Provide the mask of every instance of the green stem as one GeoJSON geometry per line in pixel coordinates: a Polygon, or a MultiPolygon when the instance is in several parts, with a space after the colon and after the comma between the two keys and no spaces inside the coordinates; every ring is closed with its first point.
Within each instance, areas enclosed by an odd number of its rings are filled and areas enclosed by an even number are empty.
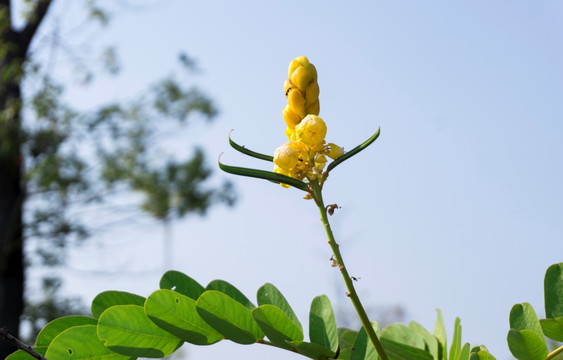
{"type": "Polygon", "coordinates": [[[556,356],[561,353],[563,353],[563,346],[560,347],[548,354],[548,355],[545,359],[545,360],[549,360],[554,358],[556,356]]]}
{"type": "Polygon", "coordinates": [[[311,182],[312,188],[312,195],[319,209],[321,216],[321,220],[325,228],[327,235],[329,244],[333,252],[335,260],[344,280],[347,290],[348,290],[347,295],[351,300],[361,321],[361,322],[376,350],[382,360],[389,360],[378,337],[374,330],[354,287],[353,281],[346,268],[338,245],[335,239],[329,223],[327,211],[323,201],[321,188],[317,180],[311,182]]]}

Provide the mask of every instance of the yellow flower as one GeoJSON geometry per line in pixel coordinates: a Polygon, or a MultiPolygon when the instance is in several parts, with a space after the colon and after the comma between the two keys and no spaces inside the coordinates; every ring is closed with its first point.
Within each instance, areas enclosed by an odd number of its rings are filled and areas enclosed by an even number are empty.
{"type": "Polygon", "coordinates": [[[344,149],[341,147],[333,143],[328,143],[327,145],[328,149],[328,153],[327,155],[333,160],[338,158],[344,154],[344,149]]]}
{"type": "Polygon", "coordinates": [[[279,147],[276,150],[274,154],[274,163],[280,168],[288,172],[296,169],[298,164],[303,161],[306,154],[303,150],[302,144],[292,142],[288,142],[279,147]]]}
{"type": "Polygon", "coordinates": [[[295,135],[298,141],[308,145],[313,146],[317,145],[323,142],[326,135],[327,129],[325,122],[319,117],[315,115],[309,114],[297,125],[295,127],[295,135]]]}

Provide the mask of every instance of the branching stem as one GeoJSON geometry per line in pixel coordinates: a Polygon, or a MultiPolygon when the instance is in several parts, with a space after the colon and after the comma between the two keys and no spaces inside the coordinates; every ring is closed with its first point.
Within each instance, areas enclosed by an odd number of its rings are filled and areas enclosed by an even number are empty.
{"type": "Polygon", "coordinates": [[[563,353],[563,346],[562,346],[549,353],[548,355],[545,359],[545,360],[549,360],[554,358],[559,354],[563,353]]]}
{"type": "Polygon", "coordinates": [[[9,333],[5,328],[0,328],[0,336],[4,337],[7,341],[13,344],[20,349],[26,352],[37,359],[42,360],[47,360],[44,356],[40,354],[36,351],[30,346],[24,343],[20,340],[14,336],[9,333]]]}
{"type": "Polygon", "coordinates": [[[348,291],[347,295],[351,300],[354,306],[363,326],[366,331],[378,354],[382,360],[389,360],[378,337],[374,330],[354,287],[352,279],[347,270],[337,243],[332,232],[328,218],[327,209],[324,204],[322,196],[321,188],[318,181],[311,181],[312,192],[312,196],[318,206],[323,224],[327,234],[329,244],[333,252],[334,258],[339,268],[348,291]]]}

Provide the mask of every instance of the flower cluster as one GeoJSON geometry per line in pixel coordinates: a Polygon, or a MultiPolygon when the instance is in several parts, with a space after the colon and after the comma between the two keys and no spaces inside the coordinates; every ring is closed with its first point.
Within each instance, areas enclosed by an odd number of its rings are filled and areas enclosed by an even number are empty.
{"type": "MultiPolygon", "coordinates": [[[[284,89],[288,102],[283,111],[283,117],[287,126],[285,132],[289,141],[278,148],[274,154],[274,172],[286,175],[301,180],[305,179],[312,180],[318,178],[325,166],[328,157],[335,159],[344,153],[342,148],[334,144],[325,142],[327,128],[325,122],[318,115],[320,110],[319,103],[319,89],[316,69],[305,56],[299,56],[290,63],[288,77],[284,84],[284,89]]],[[[282,184],[286,188],[290,185],[282,184]]]]}

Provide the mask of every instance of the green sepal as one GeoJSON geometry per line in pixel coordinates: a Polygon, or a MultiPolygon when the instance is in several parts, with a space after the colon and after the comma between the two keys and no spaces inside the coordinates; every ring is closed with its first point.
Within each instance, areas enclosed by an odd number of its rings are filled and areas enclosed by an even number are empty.
{"type": "Polygon", "coordinates": [[[329,164],[327,168],[326,173],[328,173],[338,165],[348,159],[355,155],[366,148],[370,145],[379,137],[380,133],[380,127],[370,138],[369,138],[361,144],[349,151],[344,154],[329,164]]]}
{"type": "Polygon", "coordinates": [[[259,153],[248,149],[243,146],[239,145],[232,140],[230,134],[231,136],[232,129],[228,136],[229,140],[229,144],[236,150],[246,155],[257,158],[263,160],[273,162],[273,156],[268,155],[259,153]]]}
{"type": "Polygon", "coordinates": [[[308,187],[306,183],[302,181],[282,174],[266,171],[254,169],[238,167],[231,166],[223,164],[219,160],[219,167],[224,171],[236,175],[258,178],[268,180],[277,183],[283,183],[304,191],[307,191],[308,187]]]}

